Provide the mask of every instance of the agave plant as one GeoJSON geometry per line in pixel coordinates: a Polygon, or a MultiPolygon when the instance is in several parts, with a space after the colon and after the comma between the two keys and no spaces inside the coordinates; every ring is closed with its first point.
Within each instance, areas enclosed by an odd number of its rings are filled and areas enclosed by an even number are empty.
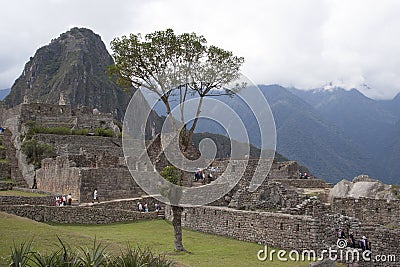
{"type": "Polygon", "coordinates": [[[38,252],[33,252],[31,257],[31,261],[36,265],[33,266],[42,267],[80,267],[79,259],[76,251],[71,248],[69,244],[65,243],[57,236],[59,241],[58,250],[54,251],[47,255],[43,255],[38,252]]]}
{"type": "Polygon", "coordinates": [[[33,239],[29,240],[31,241],[26,242],[22,242],[19,246],[14,243],[12,247],[11,248],[11,253],[9,261],[9,266],[12,267],[16,267],[29,266],[31,265],[28,265],[29,260],[29,256],[32,252],[31,249],[33,241],[33,239]]]}
{"type": "Polygon", "coordinates": [[[79,260],[80,266],[85,267],[94,267],[109,266],[109,259],[110,257],[106,251],[106,247],[103,247],[101,243],[96,244],[96,238],[95,238],[93,243],[93,247],[90,249],[86,247],[87,248],[80,247],[80,251],[83,255],[79,257],[79,260]]]}
{"type": "Polygon", "coordinates": [[[57,236],[59,242],[58,249],[53,251],[46,255],[39,252],[35,252],[31,250],[32,241],[22,243],[18,246],[14,244],[10,258],[10,266],[14,267],[97,267],[101,267],[105,266],[110,267],[169,267],[172,265],[172,261],[166,259],[164,255],[156,255],[148,248],[143,249],[138,247],[134,248],[128,245],[126,251],[121,251],[121,255],[116,257],[109,255],[106,251],[106,247],[94,240],[93,247],[88,248],[79,247],[79,249],[72,249],[70,245],[64,242],[57,236]]]}
{"type": "Polygon", "coordinates": [[[168,267],[172,265],[172,262],[168,260],[163,256],[159,255],[155,256],[152,251],[148,248],[142,249],[138,247],[132,249],[130,245],[128,245],[126,251],[126,252],[121,251],[121,256],[117,257],[113,266],[122,267],[144,267],[142,266],[151,267],[168,267]]]}

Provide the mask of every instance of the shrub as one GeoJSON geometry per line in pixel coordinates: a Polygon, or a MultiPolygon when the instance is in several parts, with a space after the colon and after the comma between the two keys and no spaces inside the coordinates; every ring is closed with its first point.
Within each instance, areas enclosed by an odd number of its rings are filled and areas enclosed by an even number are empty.
{"type": "Polygon", "coordinates": [[[114,131],[111,129],[97,128],[94,130],[94,134],[97,136],[110,137],[114,137],[114,131]]]}
{"type": "Polygon", "coordinates": [[[90,132],[89,131],[88,129],[73,129],[71,133],[73,134],[71,135],[86,135],[90,132]]]}
{"type": "Polygon", "coordinates": [[[163,178],[171,183],[178,185],[181,185],[181,175],[180,170],[173,166],[166,166],[160,173],[160,174],[163,178]]]}
{"type": "Polygon", "coordinates": [[[23,152],[27,157],[28,164],[33,164],[35,167],[37,169],[41,167],[41,161],[45,158],[51,158],[56,156],[55,149],[50,144],[42,143],[41,143],[36,140],[29,140],[27,141],[26,141],[22,144],[21,148],[23,152]]]}
{"type": "Polygon", "coordinates": [[[123,125],[122,124],[119,120],[115,120],[113,121],[116,126],[117,124],[117,126],[122,133],[123,125]]]}

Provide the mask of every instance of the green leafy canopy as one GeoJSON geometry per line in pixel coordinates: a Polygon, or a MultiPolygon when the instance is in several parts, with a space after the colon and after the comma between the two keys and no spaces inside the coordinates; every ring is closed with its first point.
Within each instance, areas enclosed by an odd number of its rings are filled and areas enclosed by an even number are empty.
{"type": "MultiPolygon", "coordinates": [[[[244,61],[243,57],[234,56],[232,52],[213,46],[207,46],[207,42],[204,36],[193,33],[184,33],[177,36],[171,28],[164,31],[158,31],[148,34],[143,38],[141,34],[132,34],[114,39],[111,43],[115,64],[109,68],[110,73],[119,77],[118,82],[120,85],[129,86],[134,85],[138,87],[141,86],[155,92],[161,97],[167,98],[172,91],[183,86],[188,86],[192,91],[196,92],[202,97],[207,95],[212,89],[221,88],[228,83],[238,78],[240,68],[244,61]]],[[[231,90],[227,90],[223,93],[235,93],[231,90]]]]}

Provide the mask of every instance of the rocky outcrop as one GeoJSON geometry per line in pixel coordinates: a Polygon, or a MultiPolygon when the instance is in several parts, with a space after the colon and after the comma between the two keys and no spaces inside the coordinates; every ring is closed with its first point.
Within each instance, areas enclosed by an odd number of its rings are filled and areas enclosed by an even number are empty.
{"type": "Polygon", "coordinates": [[[343,180],[338,183],[334,186],[330,192],[330,199],[337,198],[347,198],[345,197],[354,198],[364,198],[387,199],[397,199],[395,192],[394,193],[391,186],[383,183],[378,180],[373,179],[366,175],[359,175],[352,180],[354,181],[343,180]]]}

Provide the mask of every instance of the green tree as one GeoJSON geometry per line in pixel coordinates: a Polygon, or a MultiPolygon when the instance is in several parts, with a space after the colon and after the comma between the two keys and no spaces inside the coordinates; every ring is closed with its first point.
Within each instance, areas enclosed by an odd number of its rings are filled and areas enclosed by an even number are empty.
{"type": "MultiPolygon", "coordinates": [[[[128,88],[133,86],[154,92],[165,105],[168,115],[171,114],[171,101],[170,96],[179,94],[180,120],[182,127],[178,127],[175,120],[171,118],[171,124],[174,130],[179,132],[179,142],[182,154],[187,157],[189,147],[192,143],[192,137],[197,124],[204,96],[234,95],[243,85],[239,84],[228,89],[227,84],[238,79],[240,75],[239,71],[244,61],[242,57],[234,56],[232,52],[213,46],[208,46],[205,37],[194,33],[184,33],[177,36],[172,29],[147,34],[143,37],[139,34],[133,34],[114,39],[111,43],[115,65],[109,67],[109,73],[118,77],[117,83],[128,88]],[[190,127],[186,124],[184,116],[185,101],[188,95],[197,95],[199,98],[196,115],[190,127]]],[[[185,251],[182,243],[181,216],[183,208],[177,205],[172,205],[175,242],[175,250],[185,251]]],[[[181,184],[185,173],[181,170],[178,184],[181,184]]]]}
{"type": "Polygon", "coordinates": [[[56,153],[54,147],[49,144],[39,142],[36,140],[32,139],[24,142],[21,147],[22,150],[27,157],[27,162],[34,165],[35,169],[39,169],[41,166],[41,161],[46,158],[51,158],[56,156],[56,153]]]}

